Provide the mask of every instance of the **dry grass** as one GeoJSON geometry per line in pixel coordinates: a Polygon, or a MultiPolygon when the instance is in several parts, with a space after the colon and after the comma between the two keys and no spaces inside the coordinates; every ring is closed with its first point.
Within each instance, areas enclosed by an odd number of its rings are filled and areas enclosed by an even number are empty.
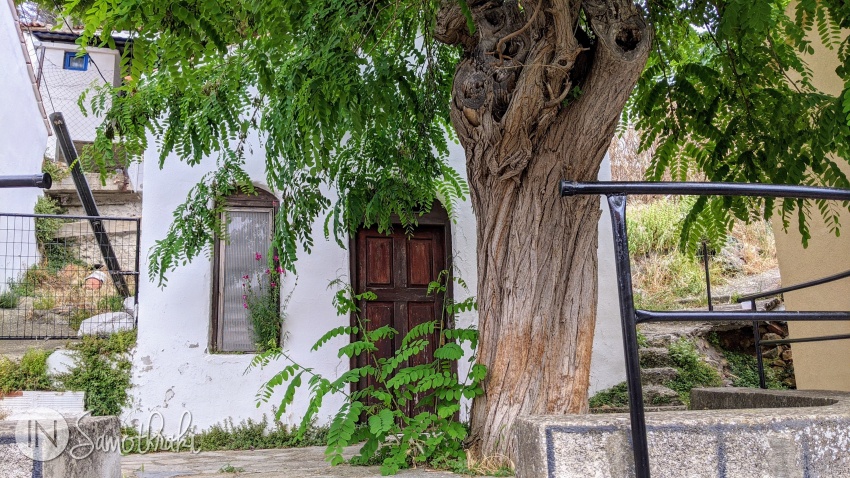
{"type": "Polygon", "coordinates": [[[736,223],[730,236],[741,244],[739,255],[743,262],[743,275],[756,275],[778,267],[775,240],[772,228],[768,221],[761,221],[750,224],[736,223]]]}
{"type": "MultiPolygon", "coordinates": [[[[678,245],[681,223],[692,203],[687,199],[653,196],[629,196],[630,212],[628,219],[630,250],[633,256],[632,268],[638,306],[643,308],[662,309],[681,308],[680,299],[690,297],[696,299],[689,305],[705,305],[705,282],[703,266],[698,258],[679,250],[678,245]]],[[[713,286],[723,285],[735,276],[759,274],[777,267],[773,232],[768,222],[760,221],[750,224],[736,223],[729,236],[734,248],[730,248],[740,261],[740,272],[725,270],[714,260],[711,264],[710,273],[713,286]]],[[[611,159],[612,181],[644,181],[655,150],[654,146],[639,153],[640,135],[633,127],[629,127],[613,138],[608,151],[611,159]]],[[[696,170],[688,174],[688,180],[704,181],[705,177],[696,170]]],[[[662,180],[671,180],[668,173],[662,180]]]]}
{"type": "MultiPolygon", "coordinates": [[[[632,262],[633,279],[636,290],[636,302],[639,308],[662,310],[681,308],[684,301],[687,306],[706,306],[705,272],[701,259],[695,253],[681,250],[678,243],[682,220],[692,204],[686,200],[662,198],[654,201],[635,205],[627,218],[632,262]]],[[[726,285],[733,278],[763,273],[777,266],[773,233],[769,223],[761,220],[750,224],[736,223],[723,251],[716,251],[710,262],[710,275],[713,287],[726,285]]]]}
{"type": "Polygon", "coordinates": [[[515,468],[514,462],[504,455],[493,455],[479,458],[470,450],[466,450],[467,460],[466,467],[469,473],[477,475],[494,476],[513,476],[515,468]]]}
{"type": "MultiPolygon", "coordinates": [[[[69,264],[53,274],[42,267],[30,269],[27,273],[27,281],[34,286],[32,310],[28,311],[27,318],[32,319],[42,311],[50,311],[66,315],[70,318],[72,328],[77,328],[80,322],[86,318],[105,312],[113,311],[115,301],[110,299],[115,295],[115,289],[110,277],[106,273],[106,280],[100,289],[91,289],[84,287],[85,279],[91,272],[88,268],[74,264],[69,264]]],[[[128,277],[131,290],[134,286],[134,278],[128,277]]]]}

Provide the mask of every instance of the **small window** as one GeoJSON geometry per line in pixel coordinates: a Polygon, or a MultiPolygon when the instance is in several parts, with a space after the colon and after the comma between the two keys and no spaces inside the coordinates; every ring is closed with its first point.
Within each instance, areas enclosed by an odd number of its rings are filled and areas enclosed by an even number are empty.
{"type": "Polygon", "coordinates": [[[233,194],[227,198],[224,209],[228,239],[220,238],[216,240],[213,257],[213,293],[211,339],[211,349],[218,352],[255,352],[257,348],[253,329],[246,303],[247,288],[259,286],[259,281],[268,280],[268,261],[267,254],[271,247],[277,201],[270,193],[257,189],[258,195],[233,194]]]}
{"type": "Polygon", "coordinates": [[[78,57],[76,52],[65,52],[64,59],[64,69],[70,70],[85,71],[87,70],[89,61],[88,53],[78,57]]]}

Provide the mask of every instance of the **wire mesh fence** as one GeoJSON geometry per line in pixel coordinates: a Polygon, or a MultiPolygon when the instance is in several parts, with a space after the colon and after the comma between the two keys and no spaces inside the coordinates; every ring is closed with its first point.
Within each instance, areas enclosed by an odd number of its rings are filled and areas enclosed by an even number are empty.
{"type": "Polygon", "coordinates": [[[139,264],[138,247],[140,218],[127,218],[0,213],[0,320],[0,339],[71,338],[83,334],[105,334],[136,327],[135,312],[138,298],[137,285],[139,264]],[[121,270],[107,270],[103,249],[107,240],[121,270]],[[92,231],[90,221],[100,221],[106,233],[96,236],[92,231]],[[125,291],[120,293],[122,281],[127,285],[125,291]]]}

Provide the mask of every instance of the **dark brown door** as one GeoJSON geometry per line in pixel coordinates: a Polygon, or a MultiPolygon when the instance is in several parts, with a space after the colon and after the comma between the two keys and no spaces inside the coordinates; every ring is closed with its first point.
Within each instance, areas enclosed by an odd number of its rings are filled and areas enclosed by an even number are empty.
{"type": "MultiPolygon", "coordinates": [[[[446,226],[418,226],[410,237],[399,226],[389,235],[381,234],[375,229],[360,229],[355,240],[355,289],[358,294],[369,291],[376,294],[377,300],[360,303],[361,319],[368,330],[374,330],[387,324],[399,332],[393,340],[382,340],[378,345],[380,357],[389,357],[393,355],[410,329],[422,323],[433,320],[442,321],[442,305],[443,297],[427,293],[430,282],[438,280],[439,273],[446,268],[446,226]]],[[[425,337],[429,344],[423,353],[412,357],[408,366],[418,365],[432,360],[434,351],[439,344],[439,330],[430,337],[425,337]]],[[[358,357],[352,365],[359,367],[366,365],[364,357],[358,357]]],[[[372,383],[363,378],[356,388],[364,388],[372,383]]]]}

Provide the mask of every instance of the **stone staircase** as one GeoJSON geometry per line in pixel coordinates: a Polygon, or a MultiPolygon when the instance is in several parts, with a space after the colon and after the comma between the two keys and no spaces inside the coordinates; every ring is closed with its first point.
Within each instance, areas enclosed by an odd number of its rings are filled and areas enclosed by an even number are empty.
{"type": "Polygon", "coordinates": [[[649,409],[663,406],[665,410],[678,409],[685,409],[685,405],[680,399],[677,392],[664,385],[677,377],[679,373],[672,360],[666,347],[644,347],[639,350],[641,366],[641,379],[643,390],[644,404],[648,411],[654,411],[649,409]]]}
{"type": "MultiPolygon", "coordinates": [[[[664,385],[677,377],[679,373],[672,360],[666,347],[662,346],[641,347],[639,351],[641,364],[641,379],[645,411],[649,412],[656,411],[670,411],[687,409],[685,404],[681,401],[677,392],[664,385]]],[[[625,413],[629,412],[629,407],[618,407],[607,406],[590,410],[594,413],[625,413]]]]}

